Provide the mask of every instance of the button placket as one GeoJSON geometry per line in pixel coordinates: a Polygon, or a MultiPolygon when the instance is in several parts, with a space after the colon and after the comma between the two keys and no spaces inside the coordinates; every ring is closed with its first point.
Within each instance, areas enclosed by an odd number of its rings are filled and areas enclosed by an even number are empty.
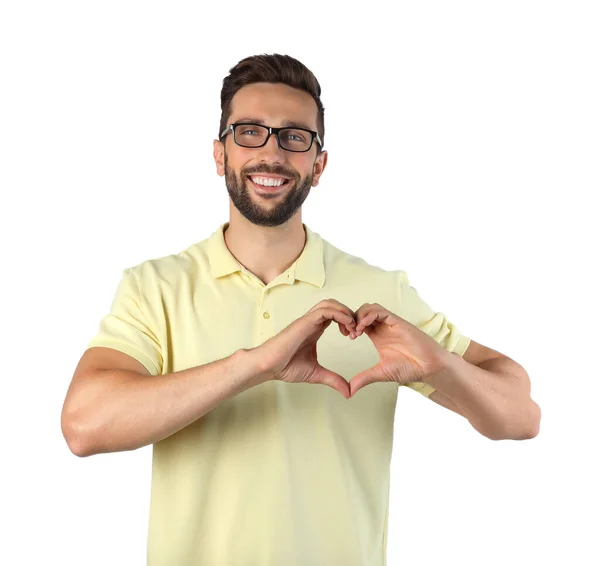
{"type": "Polygon", "coordinates": [[[262,339],[269,339],[272,335],[272,312],[270,297],[270,292],[272,288],[267,287],[262,290],[258,306],[260,332],[262,339]]]}

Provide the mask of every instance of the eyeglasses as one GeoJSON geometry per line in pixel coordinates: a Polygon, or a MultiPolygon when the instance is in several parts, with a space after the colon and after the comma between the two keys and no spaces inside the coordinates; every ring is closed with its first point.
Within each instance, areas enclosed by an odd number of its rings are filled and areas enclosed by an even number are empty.
{"type": "Polygon", "coordinates": [[[241,147],[252,148],[256,148],[264,146],[272,134],[276,135],[279,148],[289,151],[296,152],[306,152],[310,150],[315,137],[317,142],[321,147],[323,145],[317,132],[302,128],[291,128],[287,127],[283,128],[268,127],[253,123],[235,123],[229,125],[221,134],[219,139],[221,139],[232,130],[234,137],[234,142],[241,147]]]}

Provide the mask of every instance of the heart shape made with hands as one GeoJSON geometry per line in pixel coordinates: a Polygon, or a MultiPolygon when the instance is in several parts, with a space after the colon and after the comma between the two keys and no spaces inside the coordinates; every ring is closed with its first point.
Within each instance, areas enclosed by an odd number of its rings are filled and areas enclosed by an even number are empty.
{"type": "Polygon", "coordinates": [[[354,314],[355,322],[354,330],[346,328],[342,332],[352,340],[364,333],[370,338],[379,355],[379,363],[355,375],[348,383],[350,397],[367,385],[377,382],[396,382],[400,384],[426,380],[427,376],[432,375],[446,366],[449,353],[438,342],[409,322],[386,309],[378,303],[364,303],[354,314]]]}

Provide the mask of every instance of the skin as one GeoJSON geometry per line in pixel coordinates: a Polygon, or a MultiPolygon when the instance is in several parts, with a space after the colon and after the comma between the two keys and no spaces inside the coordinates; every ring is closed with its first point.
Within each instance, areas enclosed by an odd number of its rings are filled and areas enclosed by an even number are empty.
{"type": "MultiPolygon", "coordinates": [[[[229,225],[225,233],[225,241],[230,251],[243,266],[267,284],[290,266],[301,254],[305,244],[305,234],[302,224],[301,207],[313,187],[317,186],[327,163],[327,152],[323,151],[318,157],[316,140],[308,152],[294,153],[278,148],[276,136],[271,136],[266,145],[260,148],[244,148],[236,145],[231,132],[222,141],[214,140],[214,157],[218,175],[224,176],[230,202],[230,214],[229,225]],[[260,173],[279,175],[293,179],[284,190],[274,194],[259,194],[253,187],[247,175],[260,173]]],[[[227,124],[236,122],[239,118],[250,117],[261,119],[269,126],[279,127],[287,120],[295,120],[307,124],[311,130],[317,131],[317,106],[310,93],[279,83],[253,83],[240,89],[232,98],[232,113],[227,124]]]]}

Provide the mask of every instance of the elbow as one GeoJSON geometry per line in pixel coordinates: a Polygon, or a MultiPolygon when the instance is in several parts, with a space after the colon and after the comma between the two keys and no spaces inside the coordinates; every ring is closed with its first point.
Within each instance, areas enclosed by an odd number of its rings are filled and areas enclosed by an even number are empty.
{"type": "Polygon", "coordinates": [[[72,432],[66,433],[63,430],[63,435],[66,441],[68,447],[72,454],[81,458],[91,455],[85,446],[84,442],[82,442],[81,438],[72,432]]]}
{"type": "Polygon", "coordinates": [[[99,418],[95,418],[89,413],[83,414],[79,412],[74,413],[64,412],[61,418],[61,430],[69,449],[74,455],[81,458],[104,453],[134,450],[140,446],[134,445],[130,442],[125,442],[107,432],[107,426],[100,421],[99,418]]]}
{"type": "Polygon", "coordinates": [[[61,431],[69,449],[74,455],[81,458],[89,456],[95,453],[91,449],[85,432],[85,428],[75,416],[63,411],[61,418],[61,431]]]}
{"type": "Polygon", "coordinates": [[[527,440],[532,439],[538,436],[540,430],[541,418],[541,409],[538,404],[532,401],[531,404],[531,410],[528,411],[528,419],[514,419],[514,424],[504,437],[504,439],[517,440],[527,440]]]}
{"type": "Polygon", "coordinates": [[[532,401],[533,405],[532,414],[529,426],[526,430],[526,435],[525,439],[532,439],[538,436],[540,430],[541,422],[541,410],[540,406],[536,403],[532,401]]]}

